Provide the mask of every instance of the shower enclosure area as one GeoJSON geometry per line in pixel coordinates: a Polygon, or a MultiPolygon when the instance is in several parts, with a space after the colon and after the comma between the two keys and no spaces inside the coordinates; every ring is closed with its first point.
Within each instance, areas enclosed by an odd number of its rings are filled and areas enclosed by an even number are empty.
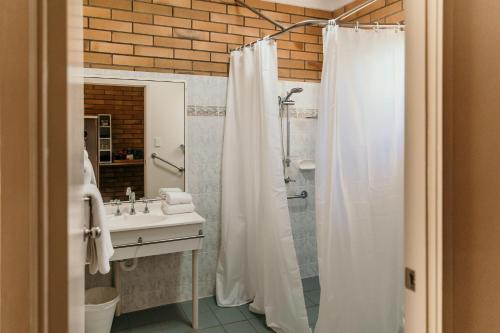
{"type": "Polygon", "coordinates": [[[280,117],[281,143],[283,172],[288,196],[288,201],[293,237],[302,279],[314,277],[318,275],[316,231],[315,226],[315,164],[314,160],[315,152],[315,141],[317,126],[317,117],[318,113],[317,102],[320,84],[314,83],[282,82],[281,87],[281,94],[278,98],[280,117]]]}

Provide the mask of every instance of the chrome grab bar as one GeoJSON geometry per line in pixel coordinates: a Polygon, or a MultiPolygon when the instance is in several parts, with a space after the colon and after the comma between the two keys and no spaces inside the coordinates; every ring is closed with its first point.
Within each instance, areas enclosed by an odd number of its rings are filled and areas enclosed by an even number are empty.
{"type": "Polygon", "coordinates": [[[308,196],[308,192],[304,190],[300,194],[296,195],[288,196],[287,199],[306,199],[308,196]]]}
{"type": "Polygon", "coordinates": [[[183,167],[179,167],[172,163],[162,158],[156,153],[152,153],[151,156],[152,159],[157,159],[177,169],[181,173],[185,171],[185,168],[183,167]]]}

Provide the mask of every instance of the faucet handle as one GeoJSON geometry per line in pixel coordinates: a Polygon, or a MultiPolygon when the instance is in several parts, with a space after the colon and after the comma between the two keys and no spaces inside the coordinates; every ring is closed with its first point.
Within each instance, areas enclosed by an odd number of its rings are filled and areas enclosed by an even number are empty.
{"type": "Polygon", "coordinates": [[[121,206],[121,201],[118,199],[117,199],[113,201],[113,203],[116,207],[116,209],[115,216],[119,216],[121,215],[120,204],[121,206]]]}
{"type": "Polygon", "coordinates": [[[126,193],[127,197],[129,194],[130,196],[132,192],[131,187],[127,187],[126,189],[126,193]]]}

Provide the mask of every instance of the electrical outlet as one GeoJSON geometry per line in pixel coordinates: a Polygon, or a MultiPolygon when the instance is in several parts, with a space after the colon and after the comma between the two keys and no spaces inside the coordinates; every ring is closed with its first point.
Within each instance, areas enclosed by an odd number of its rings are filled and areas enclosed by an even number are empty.
{"type": "Polygon", "coordinates": [[[406,288],[415,292],[416,290],[416,273],[413,269],[407,268],[405,268],[405,284],[406,288]]]}

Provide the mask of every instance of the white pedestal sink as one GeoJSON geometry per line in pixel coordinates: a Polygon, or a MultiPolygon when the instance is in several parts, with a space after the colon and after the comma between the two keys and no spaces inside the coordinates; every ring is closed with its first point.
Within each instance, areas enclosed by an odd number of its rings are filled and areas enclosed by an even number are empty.
{"type": "MultiPolygon", "coordinates": [[[[150,213],[146,214],[142,213],[143,207],[142,203],[137,203],[136,208],[137,213],[133,215],[128,214],[128,207],[122,210],[122,215],[114,216],[115,207],[107,206],[108,220],[108,227],[111,233],[111,238],[115,253],[111,259],[114,263],[115,277],[115,285],[120,293],[119,265],[117,261],[150,256],[186,251],[192,251],[193,305],[193,326],[195,330],[198,326],[198,251],[202,248],[204,235],[203,230],[205,219],[196,213],[191,213],[171,215],[164,215],[159,202],[150,203],[150,213]]],[[[121,314],[118,307],[117,315],[121,314]]]]}

